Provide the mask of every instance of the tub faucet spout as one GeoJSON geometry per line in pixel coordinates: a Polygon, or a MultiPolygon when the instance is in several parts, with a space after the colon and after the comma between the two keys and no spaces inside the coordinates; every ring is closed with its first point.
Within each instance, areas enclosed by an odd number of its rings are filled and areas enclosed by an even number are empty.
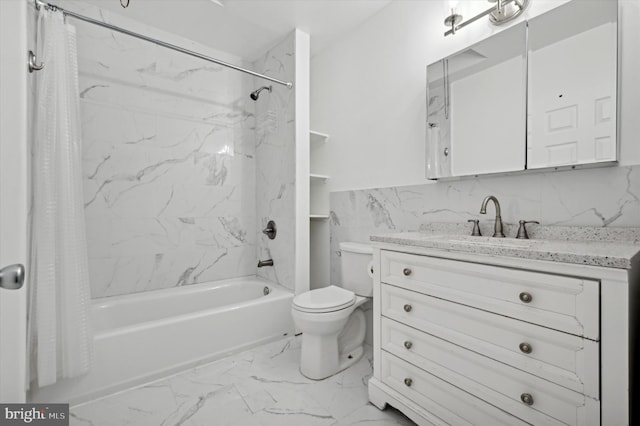
{"type": "Polygon", "coordinates": [[[489,201],[493,201],[495,206],[496,214],[493,237],[504,238],[505,236],[503,232],[503,224],[501,218],[501,212],[500,205],[496,197],[492,195],[485,197],[482,203],[480,211],[480,214],[486,214],[486,208],[489,201]]]}
{"type": "Polygon", "coordinates": [[[258,268],[266,266],[273,266],[274,264],[274,263],[272,259],[268,259],[266,260],[259,260],[257,266],[258,268]]]}

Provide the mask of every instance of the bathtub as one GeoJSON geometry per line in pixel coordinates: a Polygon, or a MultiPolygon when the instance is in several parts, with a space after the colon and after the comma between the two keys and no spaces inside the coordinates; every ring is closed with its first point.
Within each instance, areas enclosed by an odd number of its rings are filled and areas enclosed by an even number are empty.
{"type": "Polygon", "coordinates": [[[166,376],[199,364],[208,362],[232,353],[285,336],[293,332],[293,324],[290,312],[293,293],[287,289],[265,280],[253,276],[122,296],[97,299],[92,303],[92,315],[95,355],[93,368],[86,376],[64,380],[52,385],[32,390],[29,400],[33,402],[63,402],[76,404],[166,376]]]}

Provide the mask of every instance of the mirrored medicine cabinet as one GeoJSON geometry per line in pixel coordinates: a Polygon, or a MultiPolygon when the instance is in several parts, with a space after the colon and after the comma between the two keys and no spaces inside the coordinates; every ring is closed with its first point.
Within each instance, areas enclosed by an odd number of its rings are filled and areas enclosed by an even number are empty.
{"type": "Polygon", "coordinates": [[[593,165],[614,164],[617,160],[617,91],[618,1],[597,2],[574,0],[543,14],[513,26],[427,67],[427,179],[435,179],[538,169],[562,169],[593,165]]]}

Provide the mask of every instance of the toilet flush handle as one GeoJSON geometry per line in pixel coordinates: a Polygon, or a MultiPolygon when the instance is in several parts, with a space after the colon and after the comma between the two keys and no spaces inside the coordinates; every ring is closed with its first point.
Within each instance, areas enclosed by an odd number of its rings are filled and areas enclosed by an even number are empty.
{"type": "Polygon", "coordinates": [[[368,275],[372,278],[374,278],[374,268],[373,261],[370,261],[367,267],[367,271],[368,275]]]}

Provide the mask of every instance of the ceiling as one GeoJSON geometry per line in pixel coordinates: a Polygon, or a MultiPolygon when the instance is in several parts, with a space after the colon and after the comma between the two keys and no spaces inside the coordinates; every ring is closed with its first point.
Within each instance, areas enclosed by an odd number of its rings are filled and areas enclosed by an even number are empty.
{"type": "Polygon", "coordinates": [[[331,44],[388,5],[393,0],[131,0],[127,9],[120,7],[120,0],[88,0],[87,2],[112,12],[124,15],[144,23],[249,60],[254,60],[295,28],[303,30],[311,35],[311,52],[312,56],[331,44]]]}

